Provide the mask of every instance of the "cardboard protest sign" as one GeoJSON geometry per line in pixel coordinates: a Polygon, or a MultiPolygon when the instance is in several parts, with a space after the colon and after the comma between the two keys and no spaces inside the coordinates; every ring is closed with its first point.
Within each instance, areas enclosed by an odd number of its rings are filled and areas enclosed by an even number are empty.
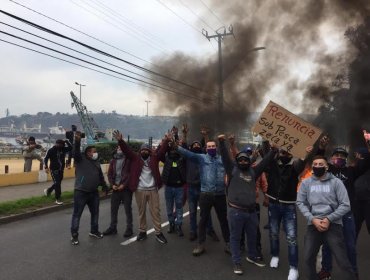
{"type": "Polygon", "coordinates": [[[255,133],[261,135],[264,139],[272,142],[295,156],[299,158],[304,158],[306,154],[305,147],[313,145],[322,133],[320,129],[305,121],[274,102],[270,101],[266,108],[256,122],[252,130],[255,133]]]}

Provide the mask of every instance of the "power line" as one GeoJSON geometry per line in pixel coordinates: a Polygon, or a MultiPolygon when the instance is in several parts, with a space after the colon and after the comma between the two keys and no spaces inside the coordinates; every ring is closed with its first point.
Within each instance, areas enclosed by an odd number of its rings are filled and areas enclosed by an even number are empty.
{"type": "Polygon", "coordinates": [[[170,11],[182,21],[187,25],[189,26],[197,32],[200,33],[202,32],[196,27],[192,24],[187,21],[175,12],[175,11],[165,4],[160,0],[155,0],[170,11]]]}
{"type": "Polygon", "coordinates": [[[0,13],[2,13],[8,16],[20,21],[33,27],[39,29],[43,31],[62,38],[71,41],[89,49],[98,53],[104,55],[108,57],[113,58],[130,65],[131,66],[152,74],[169,80],[189,87],[199,91],[203,92],[202,90],[184,82],[169,77],[153,71],[138,65],[110,54],[91,46],[74,39],[54,31],[34,23],[19,17],[11,14],[0,9],[0,13]]]}
{"type": "Polygon", "coordinates": [[[177,0],[186,8],[196,17],[200,19],[200,21],[201,21],[207,26],[211,29],[214,30],[214,28],[212,27],[204,20],[192,10],[189,6],[190,5],[185,4],[182,0],[177,0]]]}
{"type": "Polygon", "coordinates": [[[212,13],[223,26],[226,26],[220,18],[214,13],[212,9],[201,0],[198,0],[212,13]]]}
{"type": "Polygon", "coordinates": [[[159,44],[163,45],[164,43],[164,41],[160,38],[141,27],[131,20],[127,18],[121,14],[112,9],[108,6],[97,0],[91,0],[89,1],[94,3],[94,4],[99,6],[105,10],[109,13],[114,17],[115,17],[126,24],[128,24],[132,25],[132,28],[135,29],[143,34],[152,40],[156,41],[159,44]]]}
{"type": "Polygon", "coordinates": [[[55,19],[35,10],[17,2],[13,0],[9,0],[9,1],[26,9],[35,13],[64,26],[68,28],[86,36],[97,41],[117,50],[137,59],[150,64],[158,68],[161,68],[157,65],[156,65],[149,61],[139,57],[127,51],[121,49],[117,47],[103,41],[97,38],[77,29],[66,24],[60,21],[55,19]]]}
{"type": "MultiPolygon", "coordinates": [[[[83,62],[103,69],[123,76],[149,85],[155,87],[165,90],[166,90],[183,95],[183,94],[163,87],[149,82],[145,81],[139,79],[119,72],[108,68],[97,64],[77,57],[48,47],[29,40],[23,38],[6,32],[0,30],[0,33],[2,33],[17,39],[30,43],[49,50],[63,55],[83,62]]],[[[195,97],[193,96],[193,98],[197,98],[195,97]]],[[[189,95],[186,96],[189,97],[189,95]]]]}
{"type": "Polygon", "coordinates": [[[116,67],[120,69],[136,75],[149,80],[156,82],[160,84],[164,84],[163,82],[150,78],[130,70],[119,66],[108,62],[98,58],[92,56],[83,52],[81,52],[72,48],[69,47],[51,40],[47,39],[43,37],[24,30],[11,25],[0,21],[0,24],[2,24],[12,28],[30,35],[46,41],[51,43],[62,47],[67,49],[94,59],[112,66],[116,67]]]}
{"type": "MultiPolygon", "coordinates": [[[[133,37],[142,42],[150,47],[162,52],[167,50],[163,49],[165,48],[155,46],[150,42],[146,42],[145,40],[138,36],[130,30],[125,30],[108,20],[103,17],[100,16],[92,11],[81,5],[72,0],[69,1],[71,2],[77,6],[91,14],[92,14],[104,21],[110,25],[111,25],[125,33],[133,37]]],[[[98,10],[89,4],[82,0],[81,1],[93,9],[98,10]]],[[[104,12],[98,11],[101,13],[105,14],[104,12]]],[[[108,17],[110,16],[105,15],[108,17]]]]}

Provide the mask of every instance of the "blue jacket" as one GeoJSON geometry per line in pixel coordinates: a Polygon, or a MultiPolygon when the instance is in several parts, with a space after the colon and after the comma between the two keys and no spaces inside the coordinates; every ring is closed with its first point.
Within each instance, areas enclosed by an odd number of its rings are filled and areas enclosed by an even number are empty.
{"type": "Polygon", "coordinates": [[[222,161],[221,156],[217,155],[214,158],[207,154],[202,154],[194,153],[185,149],[181,147],[178,147],[178,152],[186,158],[198,163],[199,165],[200,172],[201,192],[212,192],[218,195],[225,195],[225,185],[224,180],[225,170],[222,161]]]}

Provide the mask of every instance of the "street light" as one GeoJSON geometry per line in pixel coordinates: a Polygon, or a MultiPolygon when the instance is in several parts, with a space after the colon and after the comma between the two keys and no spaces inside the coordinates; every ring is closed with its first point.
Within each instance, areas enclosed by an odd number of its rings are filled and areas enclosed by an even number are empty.
{"type": "Polygon", "coordinates": [[[148,117],[148,106],[151,101],[149,100],[145,100],[147,109],[146,110],[146,117],[148,117]]]}
{"type": "Polygon", "coordinates": [[[82,102],[81,99],[81,90],[82,86],[86,86],[87,85],[83,85],[77,82],[74,83],[80,87],[80,102],[82,102]]]}

